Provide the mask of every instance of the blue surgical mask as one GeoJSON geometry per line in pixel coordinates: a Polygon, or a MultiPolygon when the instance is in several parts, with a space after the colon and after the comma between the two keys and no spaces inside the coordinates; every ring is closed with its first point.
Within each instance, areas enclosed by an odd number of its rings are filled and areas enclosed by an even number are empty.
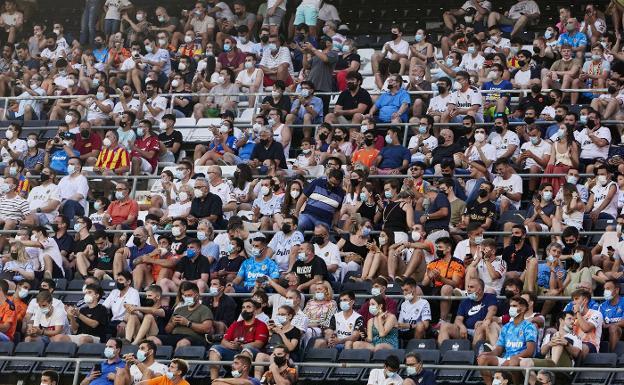
{"type": "Polygon", "coordinates": [[[198,240],[203,241],[207,239],[207,235],[206,233],[202,231],[198,231],[196,235],[198,240]]]}
{"type": "Polygon", "coordinates": [[[370,235],[371,231],[372,230],[368,227],[364,227],[362,230],[362,235],[366,237],[370,235]]]}
{"type": "Polygon", "coordinates": [[[304,261],[307,259],[306,254],[304,252],[300,252],[299,254],[298,252],[297,258],[298,260],[303,262],[304,261]]]}
{"type": "Polygon", "coordinates": [[[385,198],[390,199],[391,199],[393,195],[391,191],[387,190],[384,193],[385,198]]]}
{"type": "Polygon", "coordinates": [[[146,360],[147,356],[147,355],[144,351],[140,350],[138,350],[136,354],[137,360],[141,362],[144,362],[146,360]]]}
{"type": "Polygon", "coordinates": [[[583,261],[583,254],[580,252],[576,252],[575,254],[574,252],[573,259],[574,261],[579,264],[583,261]]]}
{"type": "Polygon", "coordinates": [[[275,318],[275,322],[281,325],[285,324],[287,321],[287,317],[282,315],[277,315],[275,318]]]}
{"type": "Polygon", "coordinates": [[[350,305],[348,301],[341,301],[340,304],[340,309],[343,311],[348,311],[350,309],[350,305]]]}
{"type": "Polygon", "coordinates": [[[467,293],[467,298],[471,300],[476,301],[477,297],[477,295],[474,291],[473,293],[467,293]]]}
{"type": "Polygon", "coordinates": [[[377,315],[378,311],[379,310],[377,305],[369,305],[369,309],[368,309],[370,314],[374,316],[377,315]]]}
{"type": "Polygon", "coordinates": [[[191,306],[195,304],[195,299],[192,297],[188,297],[184,296],[183,299],[184,306],[191,306]]]}
{"type": "Polygon", "coordinates": [[[385,138],[385,140],[387,144],[391,144],[392,142],[392,137],[390,135],[386,135],[385,138]]]}
{"type": "Polygon", "coordinates": [[[368,196],[365,192],[361,192],[359,196],[360,197],[360,201],[364,202],[368,200],[368,196]]]}
{"type": "Polygon", "coordinates": [[[510,307],[509,310],[509,316],[512,318],[514,318],[518,316],[518,308],[516,307],[510,307]]]}
{"type": "Polygon", "coordinates": [[[189,258],[194,258],[196,255],[196,250],[192,249],[187,249],[186,252],[186,257],[189,258]]]}
{"type": "Polygon", "coordinates": [[[104,356],[109,359],[114,357],[114,349],[111,347],[106,347],[104,350],[104,356]]]}
{"type": "Polygon", "coordinates": [[[317,292],[316,294],[315,292],[314,298],[318,301],[323,301],[325,298],[325,293],[323,292],[317,292]]]}
{"type": "Polygon", "coordinates": [[[425,125],[420,125],[419,128],[419,133],[421,134],[425,134],[427,131],[427,126],[425,125]]]}
{"type": "Polygon", "coordinates": [[[223,43],[223,48],[224,52],[229,52],[231,49],[231,45],[227,43],[225,43],[224,45],[223,43]]]}
{"type": "Polygon", "coordinates": [[[381,293],[381,289],[376,287],[373,287],[371,290],[371,295],[374,296],[379,296],[381,293]]]}

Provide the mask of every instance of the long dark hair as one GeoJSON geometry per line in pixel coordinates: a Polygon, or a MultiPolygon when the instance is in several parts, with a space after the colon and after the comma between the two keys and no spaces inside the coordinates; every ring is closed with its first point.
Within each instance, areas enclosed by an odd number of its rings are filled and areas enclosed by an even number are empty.
{"type": "Polygon", "coordinates": [[[253,173],[251,168],[248,164],[242,163],[237,166],[237,170],[234,174],[233,182],[233,186],[241,190],[245,188],[246,183],[253,181],[253,173]]]}
{"type": "Polygon", "coordinates": [[[296,200],[291,197],[290,192],[293,184],[298,184],[301,188],[301,194],[303,194],[304,185],[300,180],[295,179],[288,182],[285,192],[281,210],[283,214],[290,214],[290,207],[296,204],[296,200]]]}

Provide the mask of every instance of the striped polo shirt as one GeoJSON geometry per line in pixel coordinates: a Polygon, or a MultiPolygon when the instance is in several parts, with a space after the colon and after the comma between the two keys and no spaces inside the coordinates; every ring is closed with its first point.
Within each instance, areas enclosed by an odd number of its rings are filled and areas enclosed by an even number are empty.
{"type": "Polygon", "coordinates": [[[18,195],[12,198],[4,197],[0,198],[0,219],[6,220],[10,220],[21,221],[24,217],[30,213],[29,203],[25,199],[18,195]]]}
{"type": "Polygon", "coordinates": [[[303,213],[308,214],[326,223],[331,223],[335,212],[340,210],[345,195],[345,191],[341,187],[337,187],[330,190],[328,187],[328,183],[327,178],[318,178],[309,184],[305,190],[304,193],[308,199],[303,213]]]}

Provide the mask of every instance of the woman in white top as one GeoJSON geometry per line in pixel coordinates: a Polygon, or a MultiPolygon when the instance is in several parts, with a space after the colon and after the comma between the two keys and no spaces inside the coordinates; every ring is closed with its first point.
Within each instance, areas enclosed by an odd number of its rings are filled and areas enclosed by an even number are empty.
{"type": "Polygon", "coordinates": [[[161,224],[165,225],[171,222],[173,222],[174,218],[185,217],[189,216],[191,205],[191,201],[193,196],[193,190],[188,184],[182,187],[177,195],[177,201],[169,206],[167,210],[165,210],[164,214],[161,220],[161,224]]]}
{"type": "Polygon", "coordinates": [[[34,271],[34,267],[28,254],[25,249],[24,245],[19,241],[10,244],[10,253],[9,255],[10,259],[4,264],[2,271],[1,278],[6,280],[9,285],[10,290],[15,290],[15,283],[18,283],[22,280],[32,280],[35,278],[34,271]]]}
{"type": "Polygon", "coordinates": [[[233,186],[232,194],[233,193],[238,204],[238,211],[247,210],[251,210],[251,203],[253,200],[253,188],[254,184],[253,172],[251,168],[248,164],[242,163],[236,166],[238,167],[234,173],[233,186]]]}
{"type": "Polygon", "coordinates": [[[345,223],[343,227],[346,231],[350,230],[351,216],[354,215],[361,204],[357,204],[361,201],[360,194],[365,185],[366,174],[361,170],[355,170],[350,173],[349,178],[344,180],[344,188],[346,192],[341,209],[341,218],[345,223]]]}
{"type": "Polygon", "coordinates": [[[171,202],[172,204],[175,199],[175,194],[173,190],[173,182],[174,178],[173,173],[169,170],[163,170],[161,174],[161,179],[156,181],[152,186],[150,193],[150,203],[151,208],[160,208],[161,212],[158,214],[162,214],[162,210],[165,210],[171,202]]]}
{"type": "Polygon", "coordinates": [[[105,125],[110,116],[109,114],[112,112],[114,105],[113,101],[109,97],[106,85],[104,84],[98,86],[95,98],[88,97],[85,101],[78,103],[87,108],[87,114],[86,118],[92,125],[99,126],[105,125]]]}
{"type": "MultiPolygon", "coordinates": [[[[244,70],[238,73],[235,84],[239,86],[242,92],[247,93],[254,93],[263,92],[263,79],[264,73],[260,68],[256,68],[256,59],[254,54],[248,53],[245,58],[244,66],[244,70]]],[[[250,108],[255,106],[256,95],[249,95],[248,98],[250,108]]]]}
{"type": "MultiPolygon", "coordinates": [[[[558,233],[564,231],[562,230],[569,226],[573,226],[582,231],[585,205],[579,197],[576,186],[572,184],[567,183],[562,186],[563,199],[557,197],[554,201],[556,208],[555,217],[553,218],[551,231],[558,233]]],[[[558,241],[560,237],[557,236],[558,241]]]]}
{"type": "Polygon", "coordinates": [[[292,132],[289,126],[281,122],[282,118],[281,113],[279,109],[274,108],[269,111],[268,118],[268,124],[273,133],[273,140],[282,144],[284,151],[285,158],[288,159],[289,157],[290,145],[291,144],[292,132]]]}

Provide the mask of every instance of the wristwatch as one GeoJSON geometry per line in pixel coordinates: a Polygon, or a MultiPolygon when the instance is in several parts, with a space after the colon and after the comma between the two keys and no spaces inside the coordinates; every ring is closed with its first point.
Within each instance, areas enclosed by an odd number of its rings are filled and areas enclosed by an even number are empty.
{"type": "Polygon", "coordinates": [[[37,213],[41,213],[42,211],[40,207],[39,206],[36,210],[37,213]]]}

